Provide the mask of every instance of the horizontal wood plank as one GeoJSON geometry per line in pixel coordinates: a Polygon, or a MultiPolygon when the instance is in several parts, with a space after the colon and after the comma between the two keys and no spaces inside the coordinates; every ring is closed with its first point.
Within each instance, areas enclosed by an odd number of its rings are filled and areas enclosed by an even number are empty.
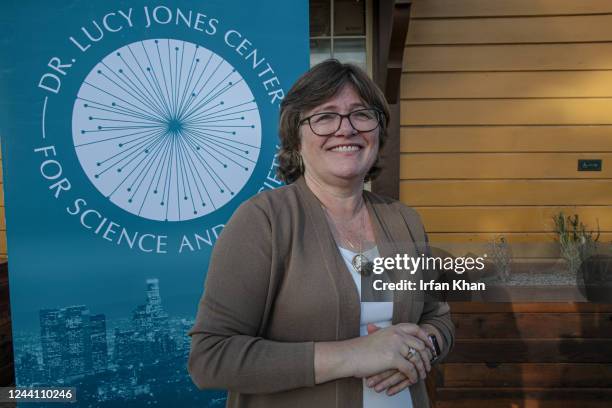
{"type": "MultiPolygon", "coordinates": [[[[428,232],[430,246],[434,249],[441,252],[447,252],[455,256],[464,256],[470,253],[479,255],[492,253],[491,245],[494,239],[498,241],[503,237],[509,244],[509,248],[513,263],[522,267],[529,266],[544,265],[552,263],[559,267],[566,261],[562,260],[556,234],[552,231],[547,233],[485,232],[480,233],[458,232],[454,233],[436,232],[431,229],[425,220],[425,228],[428,232]]],[[[600,233],[600,238],[594,250],[595,254],[602,255],[609,255],[611,247],[607,238],[612,238],[612,233],[600,233]]]]}
{"type": "Polygon", "coordinates": [[[524,44],[502,45],[460,45],[438,46],[406,46],[403,61],[403,68],[404,72],[421,71],[513,71],[536,70],[601,70],[612,69],[612,58],[608,57],[612,52],[612,43],[585,43],[581,44],[524,44]]]}
{"type": "MultiPolygon", "coordinates": [[[[552,244],[556,236],[552,233],[526,233],[522,232],[518,233],[506,232],[489,232],[469,233],[465,232],[455,233],[434,233],[427,234],[431,243],[436,245],[454,243],[466,244],[471,242],[480,244],[485,243],[489,243],[496,239],[501,235],[509,242],[513,244],[521,243],[526,244],[532,243],[545,244],[552,244]]],[[[525,256],[536,256],[537,251],[544,251],[538,256],[550,256],[549,250],[541,247],[534,247],[532,251],[527,252],[531,255],[522,255],[525,256]]],[[[600,238],[600,243],[612,242],[612,233],[601,233],[600,238]]]]}
{"type": "Polygon", "coordinates": [[[432,179],[557,179],[561,178],[570,179],[612,179],[612,166],[602,166],[601,171],[578,171],[578,160],[598,159],[607,164],[612,162],[612,153],[413,153],[405,153],[400,155],[400,178],[405,180],[432,179]]]}
{"type": "Polygon", "coordinates": [[[549,388],[558,387],[597,388],[612,387],[612,364],[542,363],[515,363],[493,364],[471,363],[445,363],[440,366],[440,374],[437,379],[440,387],[544,387],[549,388]]]}
{"type": "Polygon", "coordinates": [[[425,127],[411,126],[402,126],[400,132],[400,144],[401,152],[530,152],[612,152],[612,126],[582,125],[578,126],[458,126],[454,127],[440,126],[429,126],[425,127]]]}
{"type": "MultiPolygon", "coordinates": [[[[451,233],[431,232],[425,221],[425,228],[428,232],[429,242],[431,248],[437,251],[450,253],[454,256],[464,256],[469,253],[480,255],[486,253],[491,254],[491,244],[494,238],[498,239],[503,236],[509,243],[513,263],[539,263],[537,262],[549,263],[554,260],[557,263],[561,263],[559,245],[555,240],[555,233],[541,233],[528,235],[525,233],[501,233],[497,232],[479,233],[451,233]],[[521,238],[525,235],[524,243],[515,236],[520,234],[521,238]],[[545,241],[536,241],[537,237],[545,241]],[[475,239],[480,237],[480,241],[475,239]]],[[[601,252],[607,253],[609,249],[602,245],[601,252]]],[[[608,235],[612,237],[612,233],[608,235]]]]}
{"type": "Polygon", "coordinates": [[[401,98],[536,98],[540,97],[557,98],[582,97],[612,97],[612,71],[541,71],[539,72],[468,72],[408,73],[403,74],[401,81],[401,98]]]}
{"type": "Polygon", "coordinates": [[[450,305],[452,316],[461,313],[612,313],[612,303],[608,304],[598,303],[582,303],[568,302],[554,303],[550,302],[540,303],[535,302],[523,303],[495,303],[473,302],[451,302],[450,305]]]}
{"type": "Polygon", "coordinates": [[[519,340],[499,339],[486,339],[472,340],[460,339],[455,342],[454,348],[445,361],[451,363],[475,363],[479,362],[494,363],[520,363],[524,362],[545,363],[612,363],[612,339],[523,339],[519,340]]]}
{"type": "Polygon", "coordinates": [[[606,99],[515,99],[501,100],[497,99],[461,100],[401,100],[401,125],[529,125],[548,124],[563,125],[612,124],[612,98],[606,99]]]}
{"type": "Polygon", "coordinates": [[[0,260],[1,260],[6,258],[7,250],[7,244],[6,231],[4,230],[0,230],[0,260]]]}
{"type": "Polygon", "coordinates": [[[502,207],[416,207],[415,210],[420,214],[427,229],[428,233],[441,232],[497,232],[501,231],[514,232],[554,232],[555,226],[552,217],[562,212],[567,215],[578,214],[583,223],[595,231],[598,224],[600,231],[612,232],[612,206],[538,206],[534,207],[514,206],[504,206],[502,207]]]}
{"type": "Polygon", "coordinates": [[[579,388],[516,388],[512,389],[502,388],[437,388],[436,393],[436,408],[516,408],[608,408],[612,395],[612,388],[591,388],[587,389],[579,388]]]}
{"type": "Polygon", "coordinates": [[[612,41],[612,14],[605,15],[569,16],[551,16],[528,18],[517,17],[497,18],[476,18],[412,20],[410,24],[406,44],[411,45],[450,44],[535,43],[584,42],[612,41]]]}
{"type": "Polygon", "coordinates": [[[576,205],[580,206],[601,205],[612,206],[612,180],[460,180],[442,180],[434,181],[412,180],[401,180],[400,185],[400,201],[412,206],[467,206],[490,205],[576,205]]]}
{"type": "MultiPolygon", "coordinates": [[[[488,338],[527,339],[539,338],[554,339],[579,338],[605,338],[612,339],[612,313],[486,313],[482,314],[460,314],[452,316],[456,327],[456,339],[484,339],[488,338]]],[[[612,371],[610,373],[612,382],[612,371]]]]}
{"type": "Polygon", "coordinates": [[[612,5],[609,0],[540,0],[536,1],[530,0],[498,0],[494,1],[488,0],[414,0],[410,18],[456,17],[475,16],[499,16],[518,15],[522,16],[545,15],[562,15],[604,13],[612,13],[612,5]]]}

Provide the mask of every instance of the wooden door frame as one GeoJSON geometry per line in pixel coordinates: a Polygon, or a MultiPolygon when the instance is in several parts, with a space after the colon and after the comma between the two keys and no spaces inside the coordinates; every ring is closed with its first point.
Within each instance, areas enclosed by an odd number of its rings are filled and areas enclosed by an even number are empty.
{"type": "Polygon", "coordinates": [[[373,8],[373,26],[374,54],[373,75],[375,81],[383,91],[389,104],[390,112],[390,120],[387,132],[387,140],[380,154],[382,171],[376,179],[372,181],[372,191],[376,193],[399,199],[400,167],[400,87],[406,38],[408,31],[412,0],[375,0],[373,8]]]}

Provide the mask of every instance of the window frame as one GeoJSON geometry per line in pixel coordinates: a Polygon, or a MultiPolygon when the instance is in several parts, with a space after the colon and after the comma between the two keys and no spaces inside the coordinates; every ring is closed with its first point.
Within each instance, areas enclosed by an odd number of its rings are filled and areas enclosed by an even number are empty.
{"type": "Polygon", "coordinates": [[[329,41],[330,47],[330,57],[334,59],[335,44],[333,43],[337,40],[348,39],[353,39],[364,40],[365,48],[365,63],[366,71],[371,78],[373,75],[373,63],[372,59],[373,53],[373,37],[372,33],[373,27],[373,0],[360,0],[365,2],[364,8],[365,16],[365,35],[334,35],[335,5],[336,0],[330,0],[330,35],[324,36],[309,36],[309,41],[316,40],[329,41]]]}

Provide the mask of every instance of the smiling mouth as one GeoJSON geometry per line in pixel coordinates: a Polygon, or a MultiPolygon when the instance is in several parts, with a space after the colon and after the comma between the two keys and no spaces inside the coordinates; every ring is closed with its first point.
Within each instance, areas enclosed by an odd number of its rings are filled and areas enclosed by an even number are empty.
{"type": "Polygon", "coordinates": [[[339,145],[341,146],[336,146],[328,150],[338,152],[350,152],[357,151],[362,149],[362,147],[358,145],[339,145]]]}

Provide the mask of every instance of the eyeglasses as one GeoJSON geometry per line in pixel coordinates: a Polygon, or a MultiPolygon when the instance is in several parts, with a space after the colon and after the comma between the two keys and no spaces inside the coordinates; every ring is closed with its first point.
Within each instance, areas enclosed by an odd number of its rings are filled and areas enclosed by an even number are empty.
{"type": "Polygon", "coordinates": [[[340,129],[343,119],[348,118],[350,125],[356,130],[360,132],[368,132],[377,128],[380,124],[381,116],[382,112],[377,109],[371,108],[366,108],[353,111],[346,114],[342,114],[335,112],[323,112],[312,115],[301,120],[298,125],[302,126],[307,121],[313,133],[319,136],[330,136],[335,133],[340,129]]]}

